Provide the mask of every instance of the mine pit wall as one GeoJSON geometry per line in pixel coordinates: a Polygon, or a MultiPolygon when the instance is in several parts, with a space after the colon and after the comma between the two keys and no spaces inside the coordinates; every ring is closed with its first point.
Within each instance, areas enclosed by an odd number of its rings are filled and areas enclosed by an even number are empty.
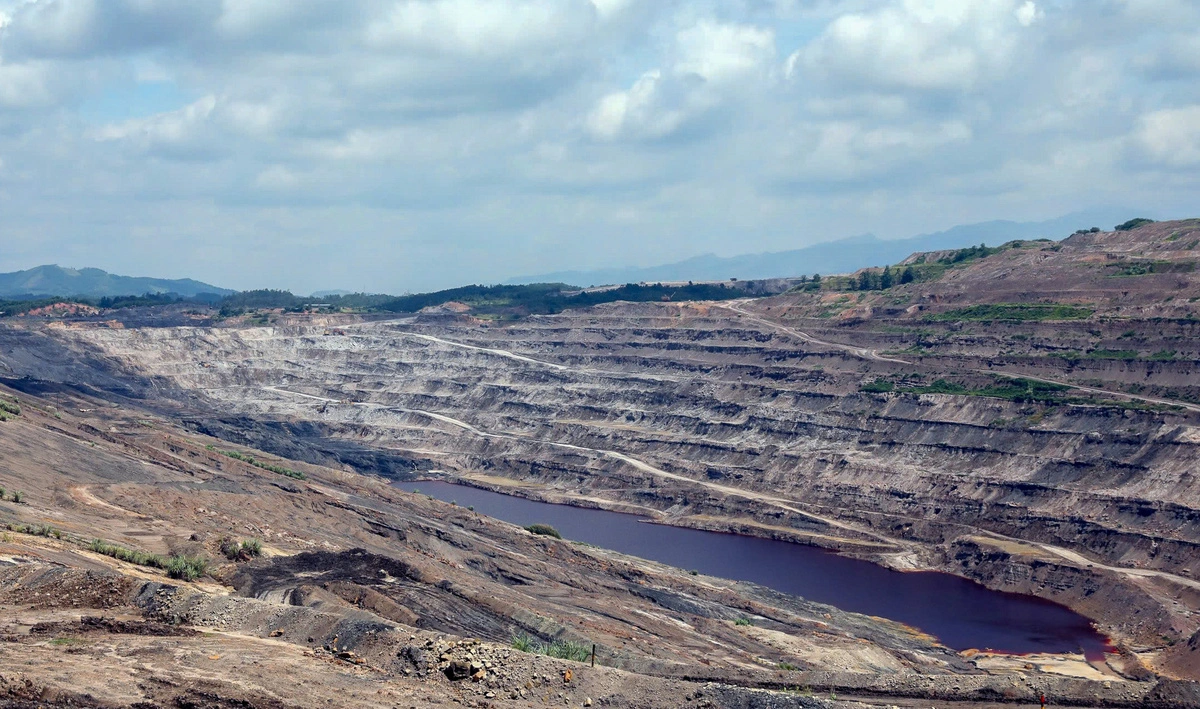
{"type": "MultiPolygon", "coordinates": [[[[380,377],[422,382],[422,390],[383,391],[339,369],[341,358],[319,349],[304,355],[335,369],[336,378],[300,387],[340,399],[341,394],[389,406],[436,411],[467,420],[484,430],[523,431],[542,439],[623,452],[673,473],[797,499],[828,515],[862,524],[888,537],[934,545],[925,564],[952,566],[935,552],[964,535],[983,530],[1080,550],[1112,565],[1139,565],[1185,575],[1195,562],[1198,542],[1196,488],[1190,476],[1198,461],[1195,415],[1082,407],[1044,408],[996,400],[932,395],[848,393],[879,368],[836,354],[714,346],[654,342],[654,348],[719,359],[719,365],[641,357],[642,346],[613,345],[617,355],[591,350],[556,359],[637,374],[697,375],[697,381],[590,386],[592,376],[541,370],[503,371],[503,384],[478,380],[485,361],[459,350],[409,362],[389,360],[380,377]],[[733,361],[751,356],[767,361],[818,360],[830,369],[821,373],[733,361]],[[739,373],[760,378],[751,382],[728,381],[739,373]],[[615,431],[612,423],[637,425],[615,431]]],[[[250,402],[232,399],[210,401],[212,412],[249,411],[244,419],[209,413],[194,418],[198,430],[302,460],[351,466],[399,479],[431,466],[480,471],[572,491],[606,492],[614,499],[667,511],[675,522],[692,514],[730,518],[743,517],[804,533],[829,533],[823,524],[739,497],[713,493],[690,483],[662,480],[610,459],[548,447],[538,442],[480,438],[454,429],[396,430],[376,424],[361,407],[331,407],[319,422],[305,423],[316,414],[302,407],[282,421],[255,414],[250,402]],[[432,464],[385,448],[437,450],[432,464]]],[[[261,352],[252,367],[230,370],[179,367],[166,381],[188,384],[166,392],[197,405],[191,387],[218,392],[239,384],[252,396],[281,371],[261,352]]],[[[967,565],[954,571],[997,585],[1028,566],[1022,558],[967,565]]],[[[113,357],[91,354],[63,369],[64,375],[88,381],[87,367],[112,367],[113,357]]],[[[1130,637],[1174,630],[1147,609],[1130,637]]],[[[162,378],[110,371],[111,386],[162,378]]],[[[1028,591],[1053,598],[1055,584],[1038,582],[1028,591]]],[[[498,342],[489,344],[532,353],[537,349],[498,342]]],[[[298,378],[306,372],[289,364],[282,371],[298,378]]],[[[775,535],[753,527],[738,531],[775,535]]],[[[1072,606],[1087,599],[1064,599],[1072,606]]]]}

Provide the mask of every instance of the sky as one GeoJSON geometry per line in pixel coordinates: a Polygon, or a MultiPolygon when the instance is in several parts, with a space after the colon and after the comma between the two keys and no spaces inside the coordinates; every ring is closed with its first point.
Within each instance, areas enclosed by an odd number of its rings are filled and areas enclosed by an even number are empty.
{"type": "Polygon", "coordinates": [[[558,270],[659,264],[705,253],[724,255],[784,250],[867,232],[891,239],[991,219],[1033,221],[1106,205],[1135,205],[1156,219],[1200,215],[1200,1],[1173,0],[0,0],[0,272],[48,263],[162,277],[192,277],[226,287],[412,292],[558,270]]]}

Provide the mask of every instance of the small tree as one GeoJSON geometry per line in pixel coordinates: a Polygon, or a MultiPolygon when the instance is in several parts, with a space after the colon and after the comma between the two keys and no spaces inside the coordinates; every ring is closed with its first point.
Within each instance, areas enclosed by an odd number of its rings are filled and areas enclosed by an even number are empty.
{"type": "Polygon", "coordinates": [[[880,278],[880,287],[885,290],[891,288],[894,283],[894,277],[889,265],[884,270],[880,278]]]}
{"type": "Polygon", "coordinates": [[[900,284],[912,283],[915,279],[915,273],[911,265],[903,271],[900,277],[900,284]]]}

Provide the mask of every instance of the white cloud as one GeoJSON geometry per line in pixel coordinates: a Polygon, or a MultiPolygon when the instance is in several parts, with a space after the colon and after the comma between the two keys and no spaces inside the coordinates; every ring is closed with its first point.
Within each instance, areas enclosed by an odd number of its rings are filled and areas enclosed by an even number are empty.
{"type": "Polygon", "coordinates": [[[775,48],[773,32],[768,29],[703,20],[677,32],[670,53],[671,63],[668,67],[647,71],[626,90],[611,92],[600,99],[589,117],[587,124],[593,135],[602,139],[656,140],[672,136],[701,120],[723,105],[733,104],[743,99],[748,91],[767,82],[774,70],[775,48]]]}
{"type": "Polygon", "coordinates": [[[92,134],[96,141],[120,143],[138,152],[185,158],[200,157],[206,154],[210,146],[206,145],[205,134],[211,127],[210,120],[218,106],[218,97],[208,95],[178,110],[105,126],[95,130],[92,134]]]}
{"type": "Polygon", "coordinates": [[[1135,144],[1144,159],[1172,167],[1191,167],[1200,165],[1200,104],[1186,107],[1155,111],[1141,117],[1135,135],[1135,144]]]}
{"type": "Polygon", "coordinates": [[[660,70],[653,70],[640,77],[629,90],[612,93],[602,98],[589,118],[588,125],[597,137],[610,140],[622,137],[641,139],[657,139],[666,137],[677,131],[694,112],[703,110],[704,105],[691,98],[674,78],[664,79],[660,70]]]}
{"type": "Polygon", "coordinates": [[[1023,27],[1027,27],[1031,25],[1040,18],[1044,16],[1044,12],[1031,0],[1027,0],[1021,6],[1016,9],[1015,14],[1018,21],[1023,27]]]}
{"type": "Polygon", "coordinates": [[[735,81],[768,67],[774,59],[775,51],[774,34],[771,30],[750,26],[725,24],[712,21],[703,21],[678,33],[677,44],[678,59],[673,69],[676,74],[696,74],[706,81],[715,83],[735,81]]]}
{"type": "Polygon", "coordinates": [[[1026,28],[1036,20],[1038,11],[1032,2],[1017,4],[1019,0],[904,0],[887,4],[873,11],[845,14],[836,18],[812,44],[797,51],[788,64],[793,70],[802,65],[808,75],[831,82],[896,90],[970,90],[983,80],[1004,72],[1018,42],[1018,30],[1026,28]]]}
{"type": "Polygon", "coordinates": [[[686,257],[701,251],[790,249],[812,239],[872,231],[892,236],[950,226],[946,220],[1042,218],[1113,200],[1164,212],[1191,209],[1200,186],[1200,50],[1192,29],[1200,24],[1200,4],[1190,0],[748,0],[340,0],[0,0],[0,209],[17,248],[0,253],[0,271],[70,255],[121,271],[167,272],[206,235],[219,234],[190,275],[242,286],[343,287],[399,291],[501,279],[517,273],[686,257]],[[271,261],[228,257],[220,250],[244,243],[271,261]],[[330,273],[369,274],[373,280],[328,282],[330,273]],[[280,257],[279,243],[315,245],[280,257]]]}
{"type": "Polygon", "coordinates": [[[11,109],[29,108],[50,105],[55,97],[52,81],[53,67],[43,63],[6,64],[0,63],[0,107],[11,109]]]}
{"type": "Polygon", "coordinates": [[[396,4],[386,17],[372,24],[367,31],[367,41],[376,46],[413,51],[430,51],[482,58],[494,57],[524,50],[568,47],[584,39],[594,25],[595,7],[585,0],[406,0],[396,4]]]}

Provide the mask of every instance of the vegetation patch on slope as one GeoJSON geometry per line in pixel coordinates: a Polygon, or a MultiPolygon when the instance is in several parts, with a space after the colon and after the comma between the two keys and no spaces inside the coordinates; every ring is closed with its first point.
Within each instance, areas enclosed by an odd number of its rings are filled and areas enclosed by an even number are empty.
{"type": "Polygon", "coordinates": [[[896,381],[884,378],[877,379],[860,386],[860,391],[874,393],[945,394],[996,398],[1019,402],[1064,403],[1065,399],[1063,393],[1070,390],[1069,386],[1021,378],[1004,378],[996,377],[991,385],[974,387],[940,378],[928,384],[917,383],[911,378],[896,381]]]}
{"type": "MultiPolygon", "coordinates": [[[[301,480],[307,479],[307,475],[302,472],[279,466],[262,462],[251,456],[235,451],[217,451],[226,456],[264,470],[296,479],[301,480]]],[[[211,451],[216,451],[215,447],[211,445],[205,447],[211,451]]]]}
{"type": "Polygon", "coordinates": [[[631,283],[614,288],[599,290],[579,290],[563,284],[504,285],[490,286],[473,285],[433,293],[405,296],[381,305],[379,309],[391,312],[416,312],[424,308],[454,302],[466,304],[475,312],[486,314],[521,313],[536,314],[552,314],[572,309],[619,301],[640,302],[710,300],[726,300],[744,296],[745,292],[724,284],[696,284],[676,285],[631,283]]]}
{"type": "Polygon", "coordinates": [[[1001,399],[1018,403],[1030,403],[1050,406],[1065,405],[1080,405],[1137,410],[1169,411],[1179,409],[1174,406],[1134,400],[1111,399],[1093,395],[1073,396],[1069,394],[1075,388],[1067,385],[1016,377],[994,377],[992,383],[985,385],[970,385],[941,378],[927,384],[920,381],[920,376],[910,376],[897,378],[878,378],[860,385],[859,391],[866,393],[935,394],[1001,399]]]}
{"type": "Polygon", "coordinates": [[[1154,261],[1134,261],[1118,266],[1116,271],[1110,275],[1114,277],[1134,277],[1162,273],[1188,273],[1195,270],[1196,262],[1186,261],[1168,261],[1156,260],[1154,261]]]}
{"type": "Polygon", "coordinates": [[[1057,304],[1036,304],[1003,303],[977,305],[960,308],[928,316],[928,320],[939,321],[1031,321],[1080,320],[1089,318],[1095,311],[1090,308],[1057,304]]]}

